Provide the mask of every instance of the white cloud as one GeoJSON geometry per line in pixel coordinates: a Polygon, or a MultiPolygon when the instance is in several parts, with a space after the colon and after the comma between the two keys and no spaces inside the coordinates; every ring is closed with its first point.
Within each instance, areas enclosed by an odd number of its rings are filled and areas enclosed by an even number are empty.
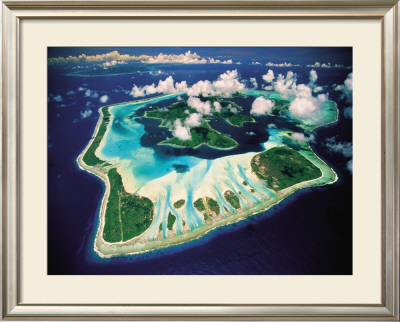
{"type": "Polygon", "coordinates": [[[115,60],[111,60],[113,61],[107,61],[102,64],[104,67],[108,67],[113,66],[117,64],[117,61],[115,60]]]}
{"type": "Polygon", "coordinates": [[[84,91],[85,89],[85,88],[81,86],[82,87],[80,87],[76,90],[80,91],[84,91]]]}
{"type": "Polygon", "coordinates": [[[267,73],[268,74],[266,74],[262,76],[263,80],[269,83],[273,83],[272,82],[274,78],[274,73],[270,68],[267,73]]]}
{"type": "Polygon", "coordinates": [[[180,97],[179,95],[177,98],[177,101],[181,101],[182,99],[181,95],[180,97]]]}
{"type": "Polygon", "coordinates": [[[344,87],[342,91],[344,96],[345,97],[347,102],[352,102],[353,84],[353,73],[350,73],[344,82],[344,87]]]}
{"type": "Polygon", "coordinates": [[[269,62],[265,65],[271,67],[287,67],[302,66],[298,64],[293,64],[289,62],[289,63],[286,62],[282,63],[275,63],[269,62]]]}
{"type": "Polygon", "coordinates": [[[333,66],[330,62],[326,63],[315,62],[314,64],[310,64],[306,65],[306,67],[317,68],[328,68],[326,69],[333,68],[340,68],[349,69],[352,67],[350,66],[346,66],[342,64],[333,64],[333,66]]]}
{"type": "Polygon", "coordinates": [[[232,59],[227,60],[223,61],[219,60],[220,59],[209,58],[208,61],[208,63],[213,64],[233,64],[233,63],[232,59]]]}
{"type": "Polygon", "coordinates": [[[121,60],[122,61],[112,60],[111,61],[107,61],[102,64],[103,68],[104,66],[106,70],[107,67],[111,67],[114,66],[118,64],[126,64],[126,62],[121,60]]]}
{"type": "Polygon", "coordinates": [[[345,157],[351,157],[353,152],[353,147],[351,142],[336,142],[336,137],[330,137],[332,138],[327,138],[326,141],[325,145],[328,149],[330,151],[342,154],[345,157]]]}
{"type": "Polygon", "coordinates": [[[187,88],[186,82],[176,83],[174,85],[174,81],[172,76],[168,76],[165,80],[159,80],[157,87],[154,83],[150,85],[147,85],[143,87],[138,87],[134,85],[130,94],[135,97],[150,95],[157,93],[171,94],[181,92],[186,90],[187,88]]]}
{"type": "Polygon", "coordinates": [[[306,67],[316,68],[320,68],[321,67],[321,63],[317,62],[316,62],[313,64],[306,65],[306,67]]]}
{"type": "Polygon", "coordinates": [[[211,114],[211,105],[210,101],[202,102],[199,98],[190,96],[187,102],[187,103],[189,106],[193,108],[198,112],[202,114],[211,114]]]}
{"type": "Polygon", "coordinates": [[[257,134],[255,132],[251,131],[244,133],[249,136],[254,136],[257,134]]]}
{"type": "MultiPolygon", "coordinates": [[[[149,85],[145,86],[145,90],[148,96],[149,95],[154,94],[158,92],[158,90],[155,85],[154,83],[151,85],[149,85]]],[[[162,81],[163,83],[163,87],[167,87],[164,85],[167,84],[169,79],[173,78],[172,77],[170,78],[166,78],[165,81],[160,80],[159,83],[159,85],[162,81]]]]}
{"type": "Polygon", "coordinates": [[[101,101],[99,102],[105,103],[109,100],[109,96],[108,95],[104,95],[102,96],[101,96],[99,100],[101,101]]]}
{"type": "Polygon", "coordinates": [[[216,100],[213,104],[214,108],[216,112],[220,112],[221,110],[221,104],[217,101],[216,100]]]}
{"type": "Polygon", "coordinates": [[[238,73],[236,69],[234,70],[229,70],[219,76],[217,80],[211,83],[210,81],[200,81],[195,84],[187,89],[187,94],[191,96],[197,96],[201,95],[205,96],[214,95],[220,95],[228,97],[235,93],[244,89],[244,84],[240,83],[238,77],[238,73]]]}
{"type": "Polygon", "coordinates": [[[317,73],[316,71],[312,69],[311,71],[310,69],[309,75],[309,79],[310,83],[315,83],[317,81],[318,77],[317,73]]]}
{"type": "Polygon", "coordinates": [[[185,126],[190,127],[188,128],[194,127],[201,126],[202,114],[198,113],[191,113],[185,120],[184,122],[185,126]]]}
{"type": "Polygon", "coordinates": [[[344,85],[338,85],[334,86],[334,90],[336,91],[340,91],[342,92],[341,99],[346,99],[347,104],[352,102],[353,82],[353,73],[349,73],[343,84],[344,85]]]}
{"type": "Polygon", "coordinates": [[[274,102],[261,96],[259,96],[253,101],[252,106],[250,112],[250,114],[257,116],[265,115],[269,113],[271,113],[272,110],[274,105],[274,102]]]}
{"type": "Polygon", "coordinates": [[[315,104],[310,100],[305,98],[297,98],[291,102],[289,109],[291,115],[304,119],[305,118],[312,118],[314,112],[317,108],[315,104]]]}
{"type": "Polygon", "coordinates": [[[239,110],[235,107],[234,107],[230,104],[229,103],[227,107],[231,112],[236,114],[238,111],[239,110]]]}
{"type": "Polygon", "coordinates": [[[88,89],[86,89],[84,97],[97,98],[99,97],[99,93],[98,95],[97,91],[88,89]]]}
{"type": "Polygon", "coordinates": [[[275,91],[279,92],[284,98],[288,98],[291,95],[295,94],[297,77],[292,71],[287,72],[287,73],[286,77],[281,74],[278,75],[277,79],[273,84],[275,91]]]}
{"type": "Polygon", "coordinates": [[[256,78],[252,77],[250,79],[250,83],[252,84],[254,89],[257,89],[258,85],[256,78]]]}
{"type": "Polygon", "coordinates": [[[305,133],[295,132],[294,132],[291,137],[294,142],[301,144],[306,143],[314,140],[314,136],[313,135],[307,136],[303,134],[305,133]]]}
{"type": "Polygon", "coordinates": [[[317,97],[317,101],[318,99],[319,103],[324,103],[322,102],[328,101],[328,95],[326,94],[318,94],[317,97]]]}
{"type": "Polygon", "coordinates": [[[271,123],[267,125],[267,128],[270,129],[275,129],[278,127],[273,123],[271,123]]]}
{"type": "MultiPolygon", "coordinates": [[[[298,85],[294,84],[293,89],[294,94],[298,97],[307,98],[311,98],[312,96],[312,91],[310,87],[304,84],[300,84],[298,85]]],[[[323,94],[318,94],[321,95],[325,95],[323,94]]]]}
{"type": "Polygon", "coordinates": [[[219,59],[209,58],[208,62],[211,64],[218,64],[222,62],[219,60],[219,59]]]}
{"type": "Polygon", "coordinates": [[[53,97],[53,101],[58,102],[62,102],[63,101],[63,97],[61,95],[57,95],[53,97]]]}
{"type": "Polygon", "coordinates": [[[323,91],[323,87],[321,86],[317,86],[313,88],[313,92],[315,93],[319,93],[323,91]]]}
{"type": "Polygon", "coordinates": [[[318,118],[321,114],[321,111],[324,107],[324,103],[327,99],[326,94],[318,94],[317,98],[311,97],[300,97],[302,96],[297,97],[291,102],[289,106],[289,110],[290,114],[296,118],[301,119],[311,119],[318,122],[318,118]]]}
{"type": "Polygon", "coordinates": [[[75,65],[79,65],[91,63],[98,63],[116,60],[125,61],[136,61],[142,59],[146,59],[150,56],[143,55],[139,56],[131,56],[127,54],[121,54],[117,51],[113,51],[108,53],[103,54],[91,55],[82,54],[78,56],[71,56],[65,57],[49,58],[48,61],[49,66],[56,66],[75,65]]]}
{"type": "Polygon", "coordinates": [[[257,61],[254,62],[254,61],[250,64],[253,65],[261,65],[261,63],[257,61]]]}
{"type": "Polygon", "coordinates": [[[150,71],[150,75],[155,76],[163,74],[165,74],[163,71],[159,70],[155,71],[150,71]]]}
{"type": "Polygon", "coordinates": [[[187,89],[187,94],[190,96],[198,96],[202,95],[203,96],[207,96],[212,95],[213,91],[214,92],[212,84],[210,81],[206,80],[205,81],[201,80],[202,81],[199,81],[192,86],[188,88],[187,89]]]}
{"type": "Polygon", "coordinates": [[[347,77],[345,81],[344,82],[345,88],[352,91],[353,89],[353,73],[350,73],[347,77]]]}
{"type": "Polygon", "coordinates": [[[237,70],[230,70],[232,71],[227,71],[219,76],[218,80],[211,82],[207,80],[198,82],[192,86],[186,89],[189,96],[197,96],[201,95],[203,96],[216,95],[220,95],[228,97],[237,92],[245,88],[244,84],[240,83],[238,79],[238,74],[237,70]]]}
{"type": "Polygon", "coordinates": [[[214,63],[229,64],[233,63],[231,59],[223,61],[211,58],[207,59],[201,57],[197,54],[190,51],[182,54],[167,54],[161,53],[155,56],[145,55],[138,55],[120,54],[117,50],[103,54],[91,55],[82,54],[78,56],[58,57],[48,58],[48,66],[72,66],[73,69],[86,67],[89,64],[96,64],[101,66],[106,69],[109,67],[130,62],[139,61],[143,63],[154,64],[162,63],[163,64],[167,63],[186,64],[199,64],[214,63]]]}
{"type": "Polygon", "coordinates": [[[346,165],[347,170],[351,173],[353,173],[353,160],[349,160],[346,165]]]}
{"type": "Polygon", "coordinates": [[[160,80],[156,89],[156,92],[160,93],[164,93],[168,94],[172,93],[176,93],[177,91],[174,85],[174,81],[171,75],[164,80],[165,81],[160,80]]]}
{"type": "Polygon", "coordinates": [[[144,96],[146,95],[145,90],[144,88],[140,88],[135,85],[134,85],[130,94],[134,97],[139,97],[144,96]]]}
{"type": "Polygon", "coordinates": [[[74,95],[75,93],[75,91],[73,90],[69,91],[65,94],[70,95],[74,95]]]}
{"type": "Polygon", "coordinates": [[[237,92],[245,88],[244,84],[239,82],[237,69],[231,71],[227,71],[219,76],[218,80],[211,82],[207,80],[203,81],[199,81],[190,87],[189,88],[185,80],[179,83],[175,83],[171,75],[163,81],[161,79],[156,87],[154,84],[141,87],[133,86],[131,93],[131,95],[135,97],[149,95],[156,93],[162,93],[167,94],[184,92],[191,96],[199,96],[220,95],[228,97],[237,92]]]}
{"type": "Polygon", "coordinates": [[[222,95],[228,97],[232,95],[232,94],[244,89],[245,88],[244,84],[240,83],[238,79],[238,74],[237,70],[230,70],[232,71],[227,71],[223,74],[220,75],[218,80],[213,82],[213,86],[216,95],[222,95]]]}
{"type": "Polygon", "coordinates": [[[189,51],[184,54],[165,54],[161,53],[157,56],[149,56],[146,60],[142,60],[142,62],[151,63],[151,64],[156,63],[169,63],[190,64],[204,64],[208,62],[205,58],[201,58],[198,54],[194,53],[191,53],[191,51],[189,51]]]}
{"type": "Polygon", "coordinates": [[[353,117],[353,111],[352,107],[346,107],[345,109],[344,107],[343,113],[345,118],[350,119],[353,117]]]}
{"type": "Polygon", "coordinates": [[[229,59],[224,61],[218,60],[220,59],[209,58],[208,61],[208,63],[213,64],[233,64],[233,63],[232,59],[229,59]]]}
{"type": "MultiPolygon", "coordinates": [[[[283,98],[291,98],[294,96],[289,106],[289,112],[292,117],[299,119],[311,119],[317,122],[321,114],[321,110],[323,109],[328,98],[325,94],[320,94],[315,97],[312,96],[313,89],[316,85],[315,82],[318,77],[316,72],[312,70],[310,73],[310,85],[301,84],[297,84],[297,75],[291,71],[287,72],[286,76],[279,74],[273,84],[273,87],[276,92],[280,93],[283,98]]],[[[316,91],[320,92],[321,88],[316,91]]]]}
{"type": "Polygon", "coordinates": [[[233,64],[233,63],[232,59],[228,59],[230,60],[222,61],[222,64],[233,64]]]}
{"type": "Polygon", "coordinates": [[[92,110],[88,109],[87,110],[81,111],[80,112],[81,118],[85,119],[86,118],[90,117],[92,114],[93,113],[92,110]]]}
{"type": "Polygon", "coordinates": [[[187,85],[186,81],[181,81],[183,82],[177,82],[175,83],[176,91],[177,92],[187,92],[187,85]]]}
{"type": "Polygon", "coordinates": [[[190,129],[187,127],[182,126],[180,119],[178,119],[174,121],[174,125],[173,136],[183,141],[192,139],[191,138],[190,129]]]}

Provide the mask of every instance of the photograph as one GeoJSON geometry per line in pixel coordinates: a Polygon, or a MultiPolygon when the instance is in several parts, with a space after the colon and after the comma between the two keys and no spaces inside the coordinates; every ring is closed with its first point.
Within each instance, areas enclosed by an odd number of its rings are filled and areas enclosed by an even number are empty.
{"type": "Polygon", "coordinates": [[[353,47],[47,47],[47,275],[353,275],[353,47]]]}

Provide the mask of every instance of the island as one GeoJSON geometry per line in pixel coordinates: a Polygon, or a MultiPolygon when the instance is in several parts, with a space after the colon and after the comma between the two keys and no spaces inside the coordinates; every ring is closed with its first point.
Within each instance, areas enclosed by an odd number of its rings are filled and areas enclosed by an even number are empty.
{"type": "Polygon", "coordinates": [[[95,251],[103,257],[142,253],[187,242],[201,237],[219,227],[237,222],[269,209],[300,189],[334,183],[337,179],[336,173],[313,152],[308,140],[294,140],[294,126],[305,138],[316,128],[336,121],[338,112],[334,102],[327,100],[319,120],[302,120],[289,117],[288,110],[291,98],[285,98],[274,92],[243,90],[228,98],[219,96],[197,97],[196,101],[200,107],[204,104],[212,108],[206,110],[191,123],[188,119],[200,111],[183,92],[102,107],[98,110],[100,116],[92,138],[77,159],[79,167],[96,175],[105,183],[106,189],[101,204],[99,225],[94,244],[95,251]],[[247,137],[238,136],[235,141],[229,133],[242,130],[244,125],[254,132],[266,131],[268,139],[256,145],[260,151],[245,150],[247,137]],[[274,101],[274,108],[262,120],[249,113],[249,102],[261,96],[274,101]],[[267,121],[289,122],[287,128],[272,126],[262,128],[267,121]],[[178,126],[185,129],[186,138],[182,139],[175,135],[178,126]],[[157,122],[147,125],[160,135],[146,132],[146,122],[157,122]],[[142,141],[146,135],[152,139],[142,141]]]}
{"type": "MultiPolygon", "coordinates": [[[[203,116],[200,124],[190,129],[191,140],[182,140],[176,137],[160,142],[159,144],[166,144],[178,147],[191,148],[196,148],[204,144],[216,149],[233,149],[239,144],[234,140],[213,129],[209,124],[208,120],[212,120],[224,119],[230,124],[238,127],[242,126],[245,122],[255,122],[254,118],[241,113],[243,109],[241,106],[233,102],[224,100],[217,97],[199,97],[200,102],[210,102],[210,108],[216,104],[220,109],[213,112],[212,114],[203,116]]],[[[173,104],[167,108],[156,108],[150,111],[145,112],[144,117],[160,119],[161,123],[160,126],[167,126],[172,133],[173,121],[180,120],[182,125],[189,114],[198,112],[194,108],[188,105],[187,101],[181,101],[173,104]]]]}
{"type": "Polygon", "coordinates": [[[99,77],[103,76],[103,77],[123,75],[138,73],[151,72],[155,70],[144,66],[135,66],[124,64],[121,65],[115,65],[98,67],[91,67],[93,68],[88,67],[84,69],[79,69],[76,71],[69,72],[63,75],[65,76],[74,77],[99,77]]]}

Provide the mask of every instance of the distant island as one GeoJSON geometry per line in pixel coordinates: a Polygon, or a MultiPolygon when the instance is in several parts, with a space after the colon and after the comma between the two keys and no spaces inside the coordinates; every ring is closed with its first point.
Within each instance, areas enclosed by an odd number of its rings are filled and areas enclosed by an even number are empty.
{"type": "Polygon", "coordinates": [[[141,72],[147,72],[151,70],[143,66],[120,65],[122,66],[114,66],[98,68],[93,68],[79,69],[75,71],[64,74],[65,76],[76,77],[97,77],[102,76],[106,77],[112,75],[114,76],[119,75],[123,75],[141,72]]]}
{"type": "Polygon", "coordinates": [[[201,147],[230,151],[245,143],[238,142],[222,130],[215,129],[212,125],[222,121],[228,127],[240,128],[247,124],[259,130],[256,117],[243,108],[241,104],[258,97],[265,97],[273,102],[274,106],[267,116],[272,120],[277,119],[303,130],[309,135],[315,128],[337,121],[337,108],[334,102],[327,100],[319,120],[288,118],[288,111],[291,98],[284,98],[275,92],[242,90],[229,97],[217,96],[197,97],[191,101],[184,93],[176,93],[148,99],[106,106],[99,109],[100,117],[92,138],[77,159],[79,166],[101,178],[106,183],[106,191],[102,201],[99,226],[95,242],[95,250],[102,257],[140,253],[186,242],[200,237],[218,227],[236,222],[268,209],[300,189],[332,183],[337,179],[336,173],[313,152],[307,140],[295,140],[296,135],[293,130],[273,126],[261,130],[268,132],[268,140],[262,143],[262,152],[233,153],[213,159],[203,159],[176,149],[195,151],[201,147]],[[172,149],[169,153],[162,157],[155,153],[155,149],[141,144],[143,135],[149,135],[140,120],[159,120],[158,128],[166,130],[165,138],[153,139],[157,145],[172,149]],[[205,109],[200,116],[196,104],[205,109]],[[177,130],[183,131],[179,137],[177,130]],[[165,104],[174,99],[178,101],[165,104]]]}

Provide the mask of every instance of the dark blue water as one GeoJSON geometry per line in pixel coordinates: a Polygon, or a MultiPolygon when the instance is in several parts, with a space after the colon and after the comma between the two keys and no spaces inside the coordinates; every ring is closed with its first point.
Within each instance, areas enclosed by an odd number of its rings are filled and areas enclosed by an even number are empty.
{"type": "MultiPolygon", "coordinates": [[[[62,96],[62,102],[50,100],[48,113],[48,274],[289,274],[352,274],[352,174],[345,169],[348,158],[328,151],[322,143],[325,137],[337,136],[338,141],[352,141],[352,120],[343,117],[343,108],[350,105],[339,99],[339,92],[330,92],[330,98],[338,102],[341,121],[315,131],[316,141],[312,149],[337,172],[339,179],[334,185],[308,189],[298,192],[266,213],[257,215],[235,224],[217,229],[201,239],[167,249],[141,255],[102,259],[93,252],[93,245],[98,223],[98,212],[104,189],[103,183],[95,177],[79,169],[75,160],[91,137],[98,119],[97,109],[103,105],[98,98],[84,97],[84,91],[76,91],[80,86],[110,97],[109,104],[133,100],[127,93],[134,83],[145,85],[163,79],[168,75],[152,76],[148,74],[82,78],[61,76],[59,71],[49,70],[49,93],[62,96]],[[81,112],[89,109],[93,112],[89,117],[83,118],[81,112]],[[69,95],[65,94],[72,89],[76,93],[69,95]]],[[[212,80],[231,66],[202,65],[200,69],[196,66],[185,66],[180,70],[172,66],[160,68],[173,70],[175,81],[188,80],[189,84],[200,79],[212,80]]],[[[341,69],[318,70],[318,85],[342,84],[350,70],[341,69]]],[[[256,77],[260,85],[262,76],[268,69],[255,66],[235,65],[243,78],[256,77]]],[[[308,81],[308,68],[290,68],[300,75],[299,83],[308,81]]],[[[275,73],[288,71],[283,68],[273,68],[275,73]]]]}

